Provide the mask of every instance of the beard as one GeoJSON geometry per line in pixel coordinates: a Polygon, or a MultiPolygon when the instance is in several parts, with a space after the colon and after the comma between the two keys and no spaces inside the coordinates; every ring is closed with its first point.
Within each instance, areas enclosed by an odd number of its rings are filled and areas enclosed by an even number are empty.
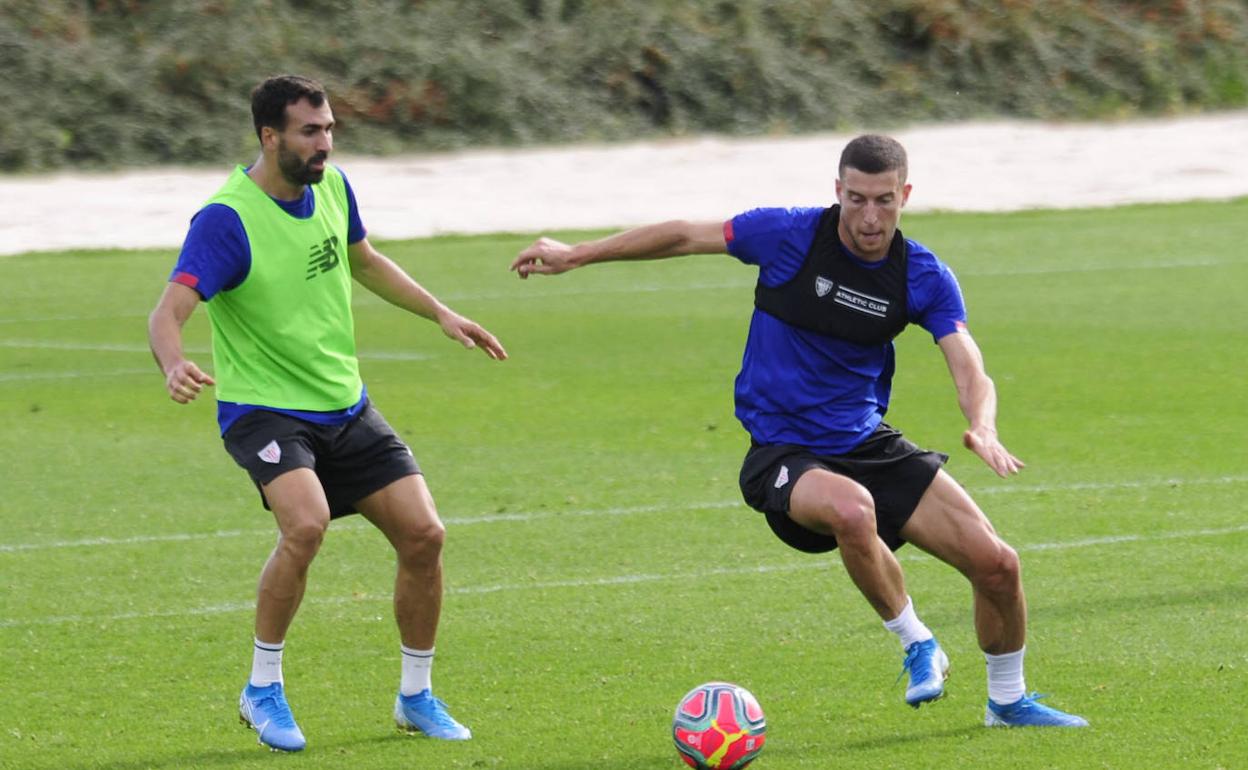
{"type": "Polygon", "coordinates": [[[319,183],[324,176],[324,167],[317,169],[312,168],[313,163],[327,160],[327,153],[317,153],[304,162],[297,153],[289,150],[284,142],[279,145],[277,158],[279,168],[283,176],[289,183],[299,186],[319,183]]]}

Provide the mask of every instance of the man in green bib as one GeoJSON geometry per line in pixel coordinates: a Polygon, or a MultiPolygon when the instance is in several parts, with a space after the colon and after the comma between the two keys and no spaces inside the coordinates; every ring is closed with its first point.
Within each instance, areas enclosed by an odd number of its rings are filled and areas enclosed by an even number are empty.
{"type": "Polygon", "coordinates": [[[469,740],[472,732],[449,715],[443,702],[432,695],[430,675],[442,593],[441,551],[446,532],[412,453],[371,404],[359,374],[351,303],[352,279],[394,305],[438,323],[447,336],[498,361],[507,358],[501,343],[483,327],[449,309],[368,242],[350,184],[340,170],[328,164],[334,118],[323,86],[304,77],[282,76],[266,80],[252,91],[252,114],[262,153],[250,167],[239,167],[194,217],[171,278],[149,320],[150,343],[173,401],[184,404],[196,398],[207,384],[216,386],[220,430],[227,451],[250,475],[277,524],[279,539],[259,577],[252,673],[240,697],[240,720],[257,732],[261,743],[275,750],[298,751],[307,745],[285,698],[281,662],[286,634],[304,593],[307,572],[332,518],[359,512],[381,530],[396,550],[398,567],[393,603],[401,641],[401,679],[393,715],[400,728],[445,740],[469,740]],[[183,356],[182,327],[202,300],[210,317],[215,378],[183,356]]]}

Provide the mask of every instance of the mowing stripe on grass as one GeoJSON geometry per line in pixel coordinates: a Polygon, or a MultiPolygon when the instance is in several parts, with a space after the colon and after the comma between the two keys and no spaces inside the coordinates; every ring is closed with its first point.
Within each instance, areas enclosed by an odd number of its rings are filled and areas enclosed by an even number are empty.
{"type": "MultiPolygon", "coordinates": [[[[45,340],[0,339],[0,348],[79,351],[95,352],[150,353],[150,347],[146,345],[119,343],[91,343],[71,341],[45,340]]],[[[356,356],[362,359],[389,360],[406,360],[417,361],[432,358],[431,354],[412,351],[381,351],[359,350],[356,356]]],[[[203,346],[187,346],[183,352],[199,355],[211,354],[211,349],[203,346]]]]}
{"type": "MultiPolygon", "coordinates": [[[[661,504],[595,509],[486,514],[478,516],[443,518],[447,526],[456,526],[510,522],[527,522],[558,517],[587,517],[632,515],[677,510],[694,511],[745,507],[742,501],[730,500],[675,505],[661,504]]],[[[45,543],[0,543],[0,553],[6,553],[81,547],[91,547],[191,541],[238,537],[252,537],[276,534],[272,527],[263,529],[225,530],[202,533],[173,533],[158,535],[140,535],[124,537],[103,537],[53,541],[45,543]]],[[[1047,493],[1077,491],[1102,491],[1195,485],[1228,485],[1248,482],[1248,475],[1187,479],[1178,478],[1040,485],[998,485],[972,490],[973,495],[1047,493]]],[[[335,525],[334,532],[350,532],[373,531],[373,526],[355,519],[335,525]]]]}
{"type": "MultiPolygon", "coordinates": [[[[446,593],[452,595],[478,595],[517,591],[569,588],[593,588],[670,581],[702,580],[709,577],[796,572],[829,568],[838,563],[837,559],[821,558],[797,563],[731,568],[717,568],[688,572],[627,574],[594,578],[456,587],[447,588],[446,593]]],[[[0,628],[111,622],[177,617],[192,617],[254,611],[254,601],[224,603],[200,607],[127,613],[99,616],[56,616],[33,619],[0,619],[0,628]]],[[[1248,532],[1248,524],[1233,527],[1161,533],[1124,535],[1016,546],[1019,552],[1081,549],[1087,547],[1130,543],[1168,541],[1221,536],[1248,532]]],[[[343,605],[364,602],[390,602],[392,595],[354,594],[350,596],[307,599],[304,603],[319,605],[343,605]]],[[[927,554],[912,552],[898,556],[901,561],[927,561],[935,559],[927,554]]]]}
{"type": "Polygon", "coordinates": [[[40,380],[73,379],[140,375],[151,376],[158,373],[151,365],[140,369],[136,368],[98,371],[41,371],[17,373],[0,373],[0,383],[11,382],[20,382],[40,380]]]}
{"type": "MultiPolygon", "coordinates": [[[[547,287],[485,292],[445,292],[438,295],[443,301],[463,302],[517,299],[528,301],[570,296],[577,297],[596,295],[728,290],[753,288],[753,278],[744,277],[738,280],[684,284],[634,285],[623,287],[588,287],[572,286],[565,288],[547,287]]],[[[1177,261],[1104,265],[1090,264],[1067,266],[1006,268],[1002,269],[965,267],[955,270],[962,278],[1023,276],[1116,271],[1134,271],[1188,269],[1243,265],[1245,260],[1213,256],[1177,261]]],[[[62,315],[0,318],[0,324],[63,322],[133,318],[146,318],[148,313],[131,312],[106,315],[62,315]]],[[[389,305],[385,301],[370,294],[361,293],[353,302],[354,306],[369,305],[389,305]]]]}
{"type": "Polygon", "coordinates": [[[990,269],[957,269],[956,273],[961,277],[999,277],[1045,275],[1116,271],[1122,269],[1135,271],[1197,268],[1228,266],[1244,264],[1244,260],[1228,259],[1221,257],[1204,257],[1182,261],[1135,264],[1129,266],[1105,264],[1100,265],[1089,264],[1055,267],[1049,267],[990,269]]]}

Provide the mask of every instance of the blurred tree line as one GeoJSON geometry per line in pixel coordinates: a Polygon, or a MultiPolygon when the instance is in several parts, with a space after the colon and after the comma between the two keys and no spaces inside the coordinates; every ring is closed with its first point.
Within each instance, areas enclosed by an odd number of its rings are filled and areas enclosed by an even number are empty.
{"type": "Polygon", "coordinates": [[[327,85],[338,122],[338,147],[363,154],[472,146],[629,139],[709,132],[736,135],[773,134],[999,116],[1077,119],[1166,114],[1248,105],[1248,4],[1241,0],[737,0],[653,0],[649,2],[572,0],[0,0],[0,171],[239,160],[255,151],[247,94],[265,76],[289,71],[316,77],[327,85]]]}

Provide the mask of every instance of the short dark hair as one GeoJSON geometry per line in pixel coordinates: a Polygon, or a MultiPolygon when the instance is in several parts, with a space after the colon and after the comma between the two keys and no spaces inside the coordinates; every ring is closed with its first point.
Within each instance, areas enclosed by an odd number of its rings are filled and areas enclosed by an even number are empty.
{"type": "Polygon", "coordinates": [[[881,135],[870,134],[857,137],[847,144],[841,155],[837,174],[843,178],[846,168],[853,168],[868,174],[877,174],[897,170],[900,182],[905,183],[908,171],[907,155],[903,146],[893,138],[881,135]]]}
{"type": "Polygon", "coordinates": [[[282,131],[286,124],[286,107],[306,98],[313,107],[320,107],[328,98],[324,88],[318,81],[295,75],[281,75],[266,79],[254,88],[251,93],[251,108],[257,137],[261,139],[261,129],[266,126],[282,131]]]}

